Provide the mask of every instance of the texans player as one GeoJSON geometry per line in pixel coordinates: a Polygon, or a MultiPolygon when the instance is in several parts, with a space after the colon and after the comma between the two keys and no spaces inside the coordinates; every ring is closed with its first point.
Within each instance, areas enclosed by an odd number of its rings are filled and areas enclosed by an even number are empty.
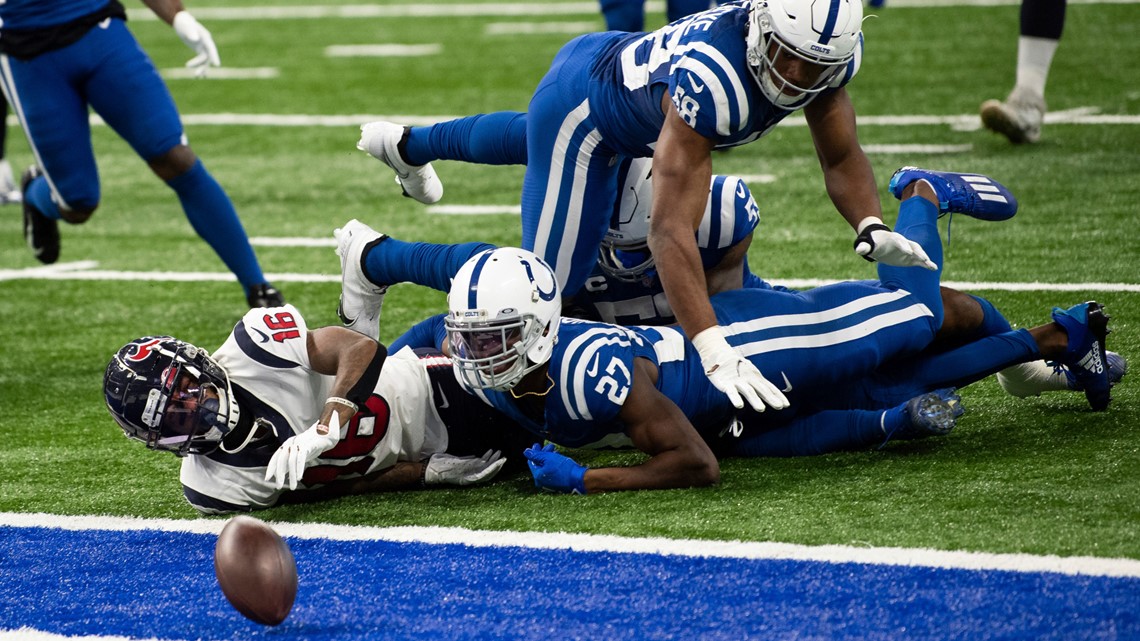
{"type": "MultiPolygon", "coordinates": [[[[479,254],[459,271],[448,296],[449,312],[441,322],[458,377],[476,394],[542,439],[572,448],[630,442],[651,457],[639,466],[588,470],[547,446],[525,451],[538,486],[551,490],[577,493],[706,485],[719,479],[716,455],[756,456],[809,453],[948,432],[962,411],[958,395],[949,387],[967,384],[1018,362],[1050,357],[1066,365],[1081,381],[1094,410],[1108,406],[1110,383],[1104,363],[1107,317],[1095,302],[1054,311],[1052,324],[990,336],[952,351],[905,360],[891,360],[918,355],[933,339],[943,320],[938,272],[879,265],[880,281],[844,283],[800,293],[745,288],[715,295],[712,302],[732,344],[771,378],[780,380],[792,406],[778,411],[736,413],[732,402],[707,380],[694,345],[674,328],[630,328],[563,318],[555,273],[531,251],[504,248],[479,254]]],[[[906,192],[897,227],[939,263],[942,255],[935,222],[938,198],[931,186],[920,180],[906,192]]]]}
{"type": "MultiPolygon", "coordinates": [[[[858,0],[745,0],[698,13],[649,34],[610,32],[583,35],[564,45],[534,93],[526,116],[526,171],[522,193],[523,247],[534,251],[555,268],[561,290],[570,296],[581,290],[595,263],[595,252],[606,231],[617,188],[616,168],[621,157],[654,157],[654,203],[649,241],[666,294],[686,335],[694,341],[707,372],[717,372],[716,387],[746,396],[755,408],[787,406],[783,394],[726,341],[708,299],[705,276],[692,232],[700,221],[711,176],[711,150],[749,143],[763,136],[794,111],[803,109],[816,147],[827,190],[838,210],[857,232],[856,251],[867,258],[893,265],[935,267],[920,247],[884,226],[873,171],[857,140],[854,110],[845,87],[858,71],[862,44],[862,6],[858,0]]],[[[432,128],[405,129],[387,122],[365,130],[359,146],[393,168],[406,194],[424,203],[436,202],[443,188],[429,163],[432,159],[432,128]]]]}
{"type": "Polygon", "coordinates": [[[108,409],[129,438],[182,457],[181,478],[185,499],[202,514],[255,511],[282,503],[318,500],[349,494],[437,485],[467,485],[488,481],[504,467],[503,450],[514,456],[529,442],[522,431],[458,386],[449,361],[437,352],[404,350],[391,354],[374,340],[337,326],[309,330],[298,309],[288,306],[250,310],[212,357],[204,350],[169,336],[142,337],[127,344],[110,360],[102,383],[108,409]]]}

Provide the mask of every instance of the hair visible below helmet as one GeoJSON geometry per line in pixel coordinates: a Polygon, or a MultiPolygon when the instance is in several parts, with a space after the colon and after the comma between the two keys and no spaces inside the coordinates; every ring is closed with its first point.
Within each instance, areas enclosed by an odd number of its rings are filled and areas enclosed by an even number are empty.
{"type": "Polygon", "coordinates": [[[637,282],[654,267],[654,259],[648,248],[649,223],[652,205],[653,189],[651,177],[652,158],[628,158],[619,169],[620,196],[614,210],[609,227],[599,247],[599,266],[607,275],[624,282],[637,282]]]}
{"type": "Polygon", "coordinates": [[[148,448],[173,452],[179,456],[210,453],[220,445],[222,440],[237,424],[239,415],[227,374],[205,351],[193,345],[168,336],[150,336],[134,340],[120,349],[110,361],[104,374],[103,389],[108,410],[128,437],[145,443],[148,448]]]}
{"type": "Polygon", "coordinates": [[[862,2],[855,0],[755,0],[751,8],[747,44],[748,63],[763,94],[776,106],[789,110],[802,108],[834,82],[854,59],[861,42],[862,2]],[[778,70],[781,61],[790,57],[818,66],[818,74],[805,86],[799,86],[784,78],[778,70]]]}
{"type": "Polygon", "coordinates": [[[550,360],[561,317],[561,300],[559,288],[554,272],[541,258],[531,252],[516,248],[499,248],[478,254],[464,264],[453,279],[448,298],[449,312],[445,322],[450,352],[457,377],[471,388],[505,391],[513,388],[524,376],[550,360]]]}

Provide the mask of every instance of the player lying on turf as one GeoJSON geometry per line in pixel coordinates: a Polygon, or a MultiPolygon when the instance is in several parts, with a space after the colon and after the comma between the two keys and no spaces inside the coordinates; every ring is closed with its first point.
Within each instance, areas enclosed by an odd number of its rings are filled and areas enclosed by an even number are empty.
{"type": "Polygon", "coordinates": [[[185,497],[198,511],[209,514],[255,510],[287,502],[300,502],[379,490],[485,483],[506,465],[505,451],[521,471],[522,459],[518,454],[532,439],[491,408],[460,389],[449,361],[436,351],[405,349],[390,355],[376,341],[338,326],[309,330],[299,311],[288,306],[250,310],[212,357],[204,350],[169,336],[149,336],[132,341],[118,351],[108,364],[102,385],[108,409],[126,435],[152,449],[170,451],[182,457],[181,480],[185,497]]]}
{"type": "MultiPolygon", "coordinates": [[[[603,240],[594,269],[580,293],[563,300],[563,315],[624,325],[668,325],[675,321],[647,244],[652,191],[651,167],[648,159],[627,160],[621,173],[622,197],[614,206],[610,228],[603,240]]],[[[335,231],[342,265],[342,292],[337,311],[347,326],[376,339],[379,335],[379,316],[384,295],[391,283],[410,282],[447,292],[457,271],[468,259],[495,246],[477,242],[449,245],[399,241],[354,220],[335,231]]],[[[715,176],[704,215],[694,234],[712,293],[740,288],[774,288],[749,270],[747,253],[760,217],[754,197],[744,182],[732,176],[715,176]]],[[[991,189],[1007,203],[1017,202],[1003,186],[982,176],[931,171],[908,167],[896,171],[890,190],[900,199],[906,186],[920,177],[936,186],[940,213],[970,213],[979,206],[994,207],[993,201],[978,201],[979,189],[991,189]]],[[[983,298],[943,287],[943,307],[948,310],[936,340],[944,348],[1013,329],[994,304],[983,298]]],[[[999,383],[1012,394],[1022,397],[1052,390],[1082,390],[1080,383],[1064,366],[1051,366],[1036,360],[999,373],[999,383]]],[[[392,343],[393,350],[406,345],[436,345],[429,321],[392,343]]],[[[1107,353],[1113,383],[1124,374],[1125,362],[1118,354],[1107,353]]],[[[1011,216],[1016,205],[1007,205],[1001,216],[1011,216]]]]}
{"type": "MultiPolygon", "coordinates": [[[[639,466],[588,470],[545,447],[526,451],[538,486],[576,492],[695,486],[717,481],[716,454],[750,456],[812,453],[948,431],[961,411],[957,396],[943,386],[964,385],[1017,362],[1050,357],[1068,366],[1081,381],[1094,409],[1108,405],[1110,384],[1103,363],[1107,318],[1095,302],[1055,311],[1053,324],[995,335],[942,354],[904,361],[891,360],[919,354],[933,339],[944,318],[937,272],[879,265],[880,281],[844,283],[801,293],[742,288],[712,298],[721,325],[730,329],[730,343],[781,383],[792,404],[787,410],[737,414],[730,399],[709,383],[690,342],[674,328],[628,328],[563,318],[555,278],[549,267],[530,252],[508,248],[481,253],[462,267],[449,292],[449,314],[436,325],[444,331],[458,375],[470,389],[539,437],[571,448],[628,441],[651,457],[639,466]]],[[[940,263],[942,254],[935,221],[938,213],[936,191],[920,180],[912,189],[921,195],[904,200],[896,227],[940,263]]]]}

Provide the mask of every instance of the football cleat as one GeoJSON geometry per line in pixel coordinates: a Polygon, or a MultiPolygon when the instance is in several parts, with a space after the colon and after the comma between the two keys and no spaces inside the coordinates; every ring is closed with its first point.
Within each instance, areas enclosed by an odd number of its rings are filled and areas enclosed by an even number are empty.
{"type": "Polygon", "coordinates": [[[1032,143],[1039,141],[1046,108],[1044,97],[1026,88],[1014,88],[1004,102],[992,99],[984,102],[980,109],[982,123],[987,129],[1003,135],[1015,144],[1032,143]]]}
{"type": "Polygon", "coordinates": [[[9,162],[5,159],[0,159],[0,205],[20,203],[23,199],[20,187],[15,181],[13,173],[9,162]]]}
{"type": "Polygon", "coordinates": [[[353,219],[333,232],[337,243],[336,253],[341,260],[342,280],[342,289],[336,313],[346,327],[374,339],[379,339],[379,321],[383,299],[389,285],[378,285],[367,278],[363,270],[363,263],[367,250],[386,239],[387,235],[375,231],[365,224],[353,219]]]}
{"type": "Polygon", "coordinates": [[[361,137],[357,144],[357,148],[368,153],[394,170],[396,174],[396,182],[401,185],[404,195],[424,204],[431,204],[439,201],[443,194],[442,184],[430,163],[422,165],[412,165],[405,161],[400,152],[401,144],[408,134],[408,127],[384,121],[378,121],[361,125],[361,137]]]}
{"type": "MultiPolygon", "coordinates": [[[[1084,388],[1082,384],[1067,366],[1055,362],[1051,365],[1039,360],[1012,366],[997,373],[997,379],[1002,388],[1010,395],[1021,398],[1037,396],[1044,392],[1059,391],[1083,392],[1084,388]]],[[[1111,351],[1106,351],[1109,385],[1115,387],[1127,373],[1127,361],[1122,355],[1111,351]]]]}
{"type": "Polygon", "coordinates": [[[897,170],[890,179],[889,189],[896,198],[901,200],[904,187],[917,180],[926,180],[937,194],[940,216],[947,213],[961,213],[981,220],[992,221],[1003,221],[1015,216],[1018,206],[1017,200],[1007,188],[991,178],[978,174],[933,171],[907,165],[897,170]]]}
{"type": "Polygon", "coordinates": [[[250,288],[247,293],[247,302],[251,308],[257,308],[278,307],[285,304],[284,298],[280,291],[268,283],[261,283],[250,288]]]}
{"type": "Polygon", "coordinates": [[[908,420],[890,436],[900,439],[914,439],[947,434],[955,427],[957,418],[961,416],[965,410],[960,397],[954,388],[945,388],[926,393],[907,401],[904,406],[904,413],[908,420]]]}
{"type": "Polygon", "coordinates": [[[1105,345],[1109,318],[1101,305],[1092,301],[1073,306],[1066,310],[1055,307],[1052,313],[1052,319],[1063,327],[1069,337],[1065,356],[1056,362],[1068,367],[1069,374],[1074,378],[1074,383],[1082,388],[1090,405],[1095,412],[1107,409],[1111,399],[1111,385],[1105,345]]]}
{"type": "Polygon", "coordinates": [[[45,264],[51,264],[57,262],[60,252],[60,238],[57,220],[46,217],[28,201],[27,196],[28,189],[33,180],[41,175],[39,168],[34,165],[23,172],[21,183],[21,194],[23,202],[23,228],[26,242],[33,252],[37,260],[45,264]]]}

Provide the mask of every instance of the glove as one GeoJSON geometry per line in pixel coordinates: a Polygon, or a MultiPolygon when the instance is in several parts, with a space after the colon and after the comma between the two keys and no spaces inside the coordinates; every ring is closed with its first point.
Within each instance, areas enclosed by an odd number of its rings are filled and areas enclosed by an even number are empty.
{"type": "Polygon", "coordinates": [[[209,66],[220,66],[220,59],[217,49],[210,32],[186,11],[180,11],[174,16],[172,24],[177,34],[184,43],[198,54],[186,63],[187,67],[196,69],[196,77],[204,77],[209,66]]]}
{"type": "Polygon", "coordinates": [[[548,443],[544,448],[537,443],[523,451],[537,488],[560,493],[586,494],[584,483],[584,475],[589,468],[578,464],[573,460],[554,451],[555,447],[553,443],[548,443]]]}
{"type": "Polygon", "coordinates": [[[313,461],[326,451],[333,448],[340,441],[340,421],[338,412],[333,412],[325,433],[320,432],[318,428],[325,427],[318,422],[302,433],[291,437],[283,443],[270,459],[266,472],[265,481],[275,480],[275,489],[282,489],[287,480],[290,490],[295,490],[298,482],[301,478],[308,463],[313,461]]]}
{"type": "Polygon", "coordinates": [[[699,333],[692,341],[698,352],[707,377],[716,388],[725,393],[736,409],[743,409],[745,398],[755,411],[761,412],[766,409],[765,405],[778,409],[784,409],[790,404],[783,393],[763,376],[756,366],[738,353],[727,343],[719,326],[713,326],[699,333]]]}
{"type": "Polygon", "coordinates": [[[425,466],[423,480],[425,485],[439,485],[446,484],[463,486],[476,484],[488,481],[496,475],[504,465],[506,460],[499,451],[488,450],[483,456],[479,457],[470,456],[466,457],[458,457],[442,453],[432,455],[428,460],[425,466]]]}
{"type": "Polygon", "coordinates": [[[934,271],[938,267],[929,258],[927,254],[919,244],[892,230],[876,218],[864,225],[854,242],[854,249],[857,254],[872,262],[878,261],[890,266],[905,267],[918,266],[934,271]]]}

